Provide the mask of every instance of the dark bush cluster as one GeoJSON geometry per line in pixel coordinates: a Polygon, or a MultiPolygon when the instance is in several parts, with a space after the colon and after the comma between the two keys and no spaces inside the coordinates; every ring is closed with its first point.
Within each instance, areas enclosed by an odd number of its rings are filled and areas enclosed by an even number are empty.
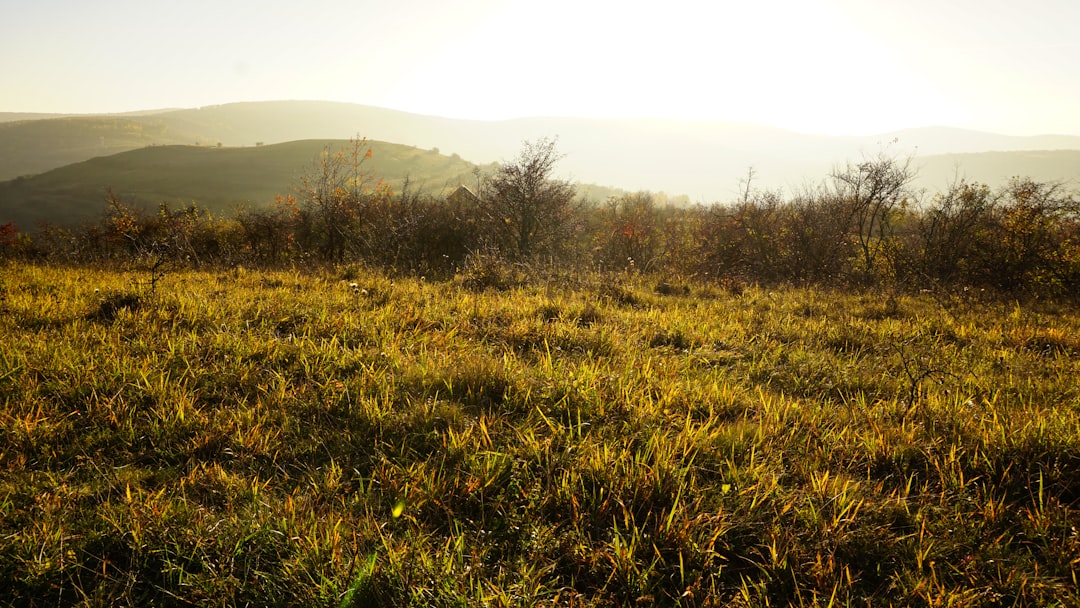
{"type": "Polygon", "coordinates": [[[361,139],[348,149],[323,155],[293,195],[281,196],[271,205],[241,210],[229,218],[215,217],[194,205],[173,210],[163,203],[156,213],[140,212],[109,193],[101,220],[77,229],[43,227],[29,235],[12,225],[0,226],[0,256],[86,263],[137,263],[151,269],[173,266],[244,265],[263,267],[361,263],[392,272],[444,279],[459,275],[477,287],[493,281],[492,268],[551,268],[660,273],[711,279],[722,285],[789,284],[860,286],[885,285],[895,289],[968,288],[1015,296],[1064,296],[1077,294],[1080,283],[1080,201],[1061,185],[1017,178],[998,190],[964,180],[929,198],[913,190],[910,162],[883,154],[835,169],[822,183],[791,195],[746,187],[739,200],[726,204],[675,207],[647,192],[629,193],[600,203],[575,199],[573,186],[550,176],[558,157],[553,139],[526,145],[520,156],[487,178],[481,189],[437,198],[406,184],[396,192],[365,170],[364,161],[372,152],[361,139]]]}
{"type": "Polygon", "coordinates": [[[924,201],[906,188],[874,185],[876,178],[906,184],[912,174],[906,170],[896,172],[897,162],[889,158],[882,158],[837,172],[833,185],[805,191],[787,200],[775,192],[750,192],[737,204],[695,210],[693,246],[680,256],[680,270],[706,275],[735,277],[745,282],[859,286],[884,285],[899,289],[977,289],[1014,297],[1075,296],[1080,286],[1080,201],[1060,185],[1016,178],[1000,189],[961,181],[924,201]]]}
{"type": "Polygon", "coordinates": [[[960,183],[934,198],[933,204],[916,218],[918,240],[907,245],[907,256],[926,279],[946,284],[959,283],[964,285],[1013,293],[1033,293],[1076,294],[1080,279],[1080,203],[1058,184],[1040,183],[1025,179],[1015,179],[1003,188],[994,192],[984,185],[960,183]]]}

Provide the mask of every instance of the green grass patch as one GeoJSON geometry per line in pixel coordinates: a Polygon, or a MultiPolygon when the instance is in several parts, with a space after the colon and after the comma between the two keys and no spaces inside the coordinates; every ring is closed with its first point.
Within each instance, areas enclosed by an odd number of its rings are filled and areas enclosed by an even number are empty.
{"type": "Polygon", "coordinates": [[[1080,345],[1080,313],[1066,306],[1040,308],[985,303],[948,311],[931,298],[799,289],[718,291],[695,283],[660,291],[656,277],[583,276],[558,287],[524,276],[496,286],[474,273],[443,283],[382,276],[360,268],[331,272],[180,272],[168,274],[151,294],[122,273],[9,264],[3,268],[0,326],[0,605],[578,605],[1074,605],[1080,556],[1080,345]]]}

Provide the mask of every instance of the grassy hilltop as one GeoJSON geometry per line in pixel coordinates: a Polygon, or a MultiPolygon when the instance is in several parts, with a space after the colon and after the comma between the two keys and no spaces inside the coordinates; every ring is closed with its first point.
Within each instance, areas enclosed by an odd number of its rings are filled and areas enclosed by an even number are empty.
{"type": "Polygon", "coordinates": [[[96,117],[66,117],[6,122],[0,123],[0,179],[7,180],[41,173],[70,164],[153,145],[195,144],[200,139],[199,135],[160,120],[146,118],[115,116],[96,117]]]}
{"type": "Polygon", "coordinates": [[[130,273],[7,264],[0,278],[0,603],[15,605],[574,605],[1076,605],[1080,543],[1076,506],[1080,496],[1080,316],[1074,308],[983,303],[973,299],[784,288],[722,290],[625,274],[541,276],[503,291],[477,291],[468,273],[446,283],[387,277],[354,266],[313,272],[187,271],[166,275],[153,294],[133,286],[130,273]]]}
{"type": "MultiPolygon", "coordinates": [[[[278,196],[294,193],[302,177],[312,172],[323,150],[335,151],[348,145],[344,140],[305,140],[257,147],[155,146],[95,158],[26,178],[0,183],[0,221],[14,221],[17,225],[31,227],[42,221],[71,225],[99,218],[105,207],[105,190],[109,189],[134,205],[152,210],[162,201],[181,206],[194,202],[217,215],[232,215],[241,204],[264,209],[278,196]]],[[[474,182],[473,170],[477,166],[458,157],[402,145],[374,141],[366,143],[374,153],[363,168],[398,188],[408,177],[414,186],[433,194],[439,194],[462,183],[474,182]]]]}

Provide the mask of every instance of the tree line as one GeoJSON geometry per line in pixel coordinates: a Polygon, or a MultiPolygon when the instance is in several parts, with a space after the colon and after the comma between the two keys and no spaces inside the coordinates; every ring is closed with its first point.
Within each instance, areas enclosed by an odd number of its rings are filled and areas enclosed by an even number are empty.
{"type": "Polygon", "coordinates": [[[142,212],[110,192],[101,219],[74,229],[44,226],[28,234],[11,225],[0,226],[0,257],[64,263],[119,265],[159,268],[243,265],[269,267],[362,263],[396,273],[447,279],[461,273],[492,277],[516,269],[592,270],[622,272],[653,272],[730,284],[783,284],[974,289],[1020,297],[1073,297],[1080,294],[1080,200],[1061,184],[1015,178],[1001,188],[960,180],[933,196],[914,190],[912,161],[883,153],[835,168],[824,180],[792,194],[755,188],[751,169],[736,200],[723,204],[676,207],[662,205],[648,192],[629,193],[600,202],[579,200],[571,183],[552,177],[560,156],[554,139],[525,144],[516,159],[502,165],[465,196],[430,196],[406,183],[396,191],[365,168],[372,151],[362,139],[337,152],[326,151],[292,194],[280,196],[271,206],[241,210],[229,217],[214,216],[194,204],[175,208],[163,203],[155,213],[142,212]]]}

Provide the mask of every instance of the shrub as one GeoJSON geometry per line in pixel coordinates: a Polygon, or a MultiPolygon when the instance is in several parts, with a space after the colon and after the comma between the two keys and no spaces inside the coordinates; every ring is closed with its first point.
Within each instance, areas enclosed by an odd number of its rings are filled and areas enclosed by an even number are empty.
{"type": "Polygon", "coordinates": [[[472,253],[467,257],[458,278],[463,287],[475,291],[480,291],[491,289],[502,291],[508,290],[523,284],[525,280],[524,273],[501,256],[491,251],[472,253]]]}

